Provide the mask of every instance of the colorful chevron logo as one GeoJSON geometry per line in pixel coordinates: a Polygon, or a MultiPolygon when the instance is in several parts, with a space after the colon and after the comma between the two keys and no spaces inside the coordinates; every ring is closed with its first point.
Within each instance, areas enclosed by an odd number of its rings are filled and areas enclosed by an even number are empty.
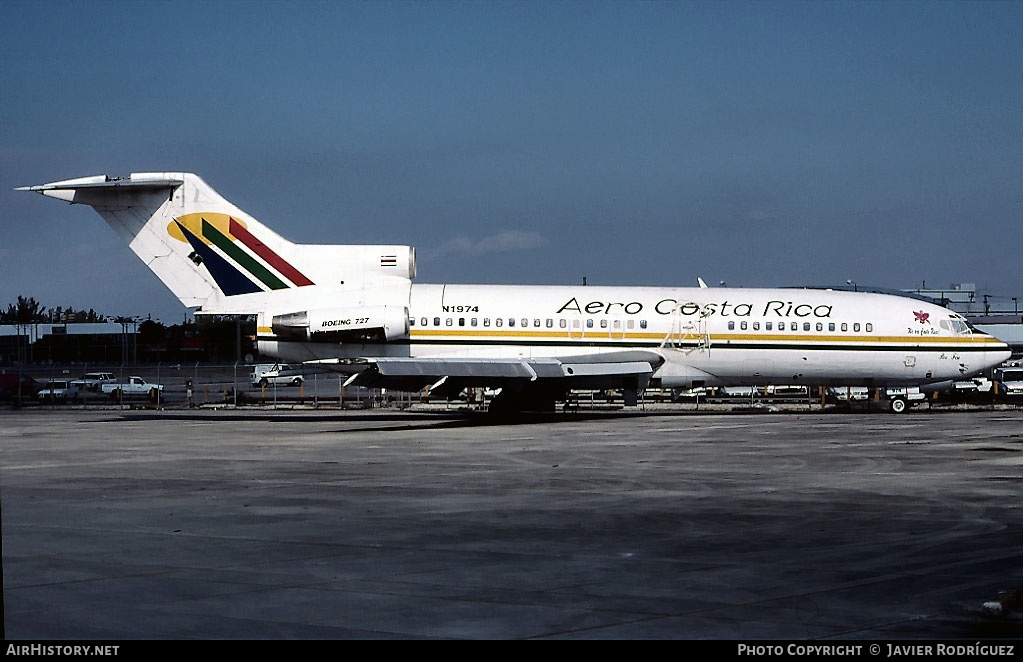
{"type": "Polygon", "coordinates": [[[195,213],[177,218],[168,225],[168,234],[177,240],[187,242],[193,250],[193,261],[206,267],[223,292],[228,296],[272,290],[276,290],[313,285],[312,281],[249,231],[245,223],[225,214],[213,213],[195,213]]]}

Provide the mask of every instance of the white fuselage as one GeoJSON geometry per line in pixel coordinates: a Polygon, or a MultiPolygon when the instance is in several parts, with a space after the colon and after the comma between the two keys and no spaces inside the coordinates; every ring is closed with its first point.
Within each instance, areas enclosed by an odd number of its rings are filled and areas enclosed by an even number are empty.
{"type": "Polygon", "coordinates": [[[1004,342],[971,330],[961,317],[938,306],[903,297],[845,291],[773,289],[462,285],[412,284],[417,272],[414,248],[399,245],[343,246],[293,244],[222,197],[193,172],[151,172],[119,177],[100,175],[20,188],[65,201],[93,206],[183,304],[211,315],[256,315],[259,351],[293,363],[316,360],[342,371],[374,370],[381,380],[409,384],[420,378],[481,381],[491,376],[529,381],[560,380],[567,385],[608,383],[633,391],[654,379],[664,386],[749,384],[888,385],[915,384],[963,378],[997,365],[1011,354],[1004,342]]]}
{"type": "Polygon", "coordinates": [[[412,284],[350,294],[317,295],[320,306],[336,300],[338,306],[367,305],[407,306],[410,325],[405,338],[373,345],[284,341],[273,334],[267,319],[288,310],[272,310],[259,317],[259,351],[290,361],[364,357],[463,358],[568,357],[655,351],[663,360],[652,376],[664,386],[743,384],[919,384],[975,374],[1003,362],[1010,354],[1004,342],[969,329],[960,316],[936,305],[905,297],[842,291],[798,289],[456,285],[412,284]]]}

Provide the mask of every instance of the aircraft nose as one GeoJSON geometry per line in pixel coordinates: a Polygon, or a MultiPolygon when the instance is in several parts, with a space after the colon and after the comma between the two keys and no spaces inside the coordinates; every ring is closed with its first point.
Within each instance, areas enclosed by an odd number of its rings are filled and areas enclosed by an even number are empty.
{"type": "Polygon", "coordinates": [[[993,338],[992,339],[996,341],[998,348],[986,353],[990,367],[996,367],[1011,358],[1012,352],[1008,344],[993,338]]]}

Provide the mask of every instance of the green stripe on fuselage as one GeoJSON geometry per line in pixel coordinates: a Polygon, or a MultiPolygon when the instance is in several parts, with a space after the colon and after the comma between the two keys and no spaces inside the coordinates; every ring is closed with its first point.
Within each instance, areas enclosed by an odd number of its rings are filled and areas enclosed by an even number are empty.
{"type": "Polygon", "coordinates": [[[274,290],[287,289],[287,285],[249,255],[237,246],[227,237],[206,220],[202,218],[202,229],[203,235],[241,266],[270,288],[274,290]]]}

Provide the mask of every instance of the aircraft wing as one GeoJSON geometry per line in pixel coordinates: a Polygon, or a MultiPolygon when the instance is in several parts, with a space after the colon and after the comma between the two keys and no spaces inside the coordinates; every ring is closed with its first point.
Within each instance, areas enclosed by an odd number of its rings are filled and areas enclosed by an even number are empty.
{"type": "Polygon", "coordinates": [[[535,357],[507,358],[398,358],[382,357],[372,358],[335,368],[342,371],[357,370],[345,385],[417,390],[429,386],[433,392],[443,385],[447,389],[460,389],[469,386],[501,387],[517,383],[523,386],[538,384],[568,389],[645,388],[653,372],[664,360],[659,353],[646,351],[626,351],[613,353],[557,358],[535,357]]]}

